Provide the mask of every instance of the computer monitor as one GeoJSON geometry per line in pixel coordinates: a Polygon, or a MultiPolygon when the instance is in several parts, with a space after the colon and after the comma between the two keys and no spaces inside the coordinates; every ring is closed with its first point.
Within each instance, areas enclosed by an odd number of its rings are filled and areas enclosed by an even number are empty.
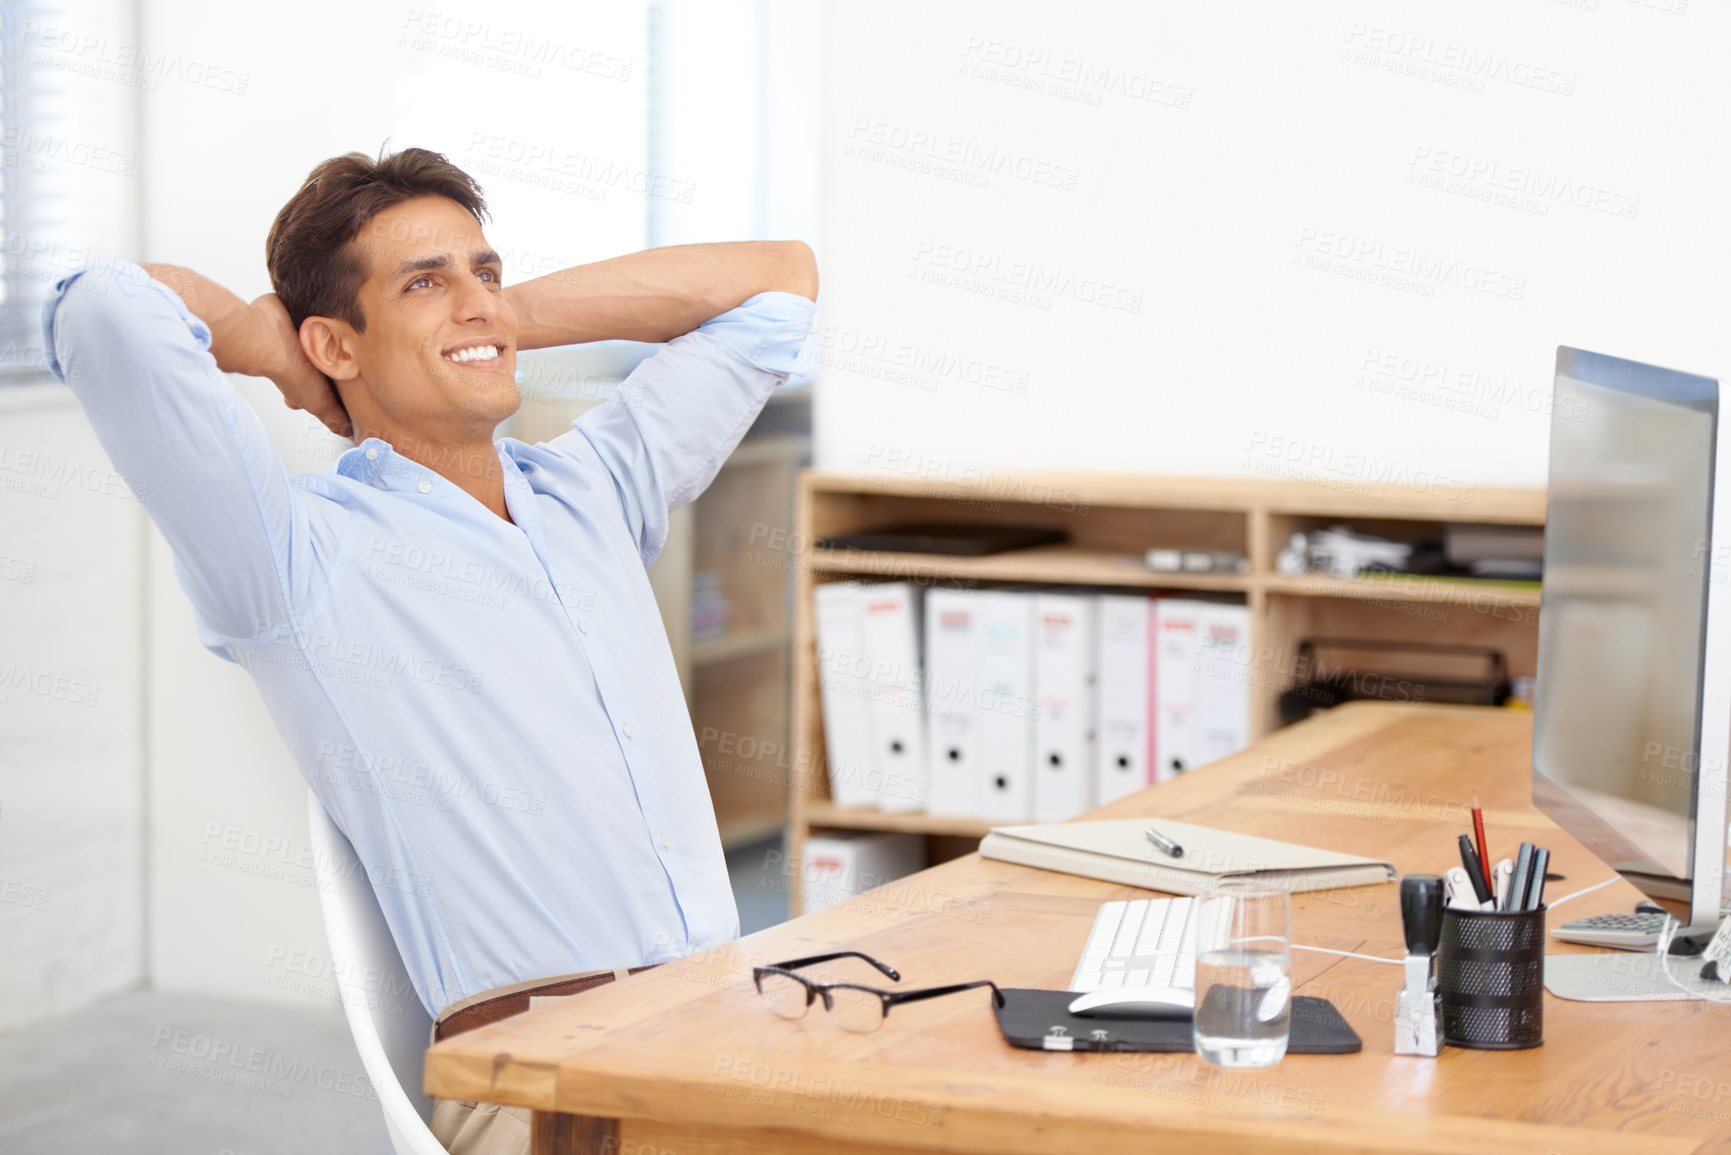
{"type": "Polygon", "coordinates": [[[1721,421],[1721,385],[1716,380],[1562,346],[1558,349],[1552,419],[1533,745],[1533,801],[1559,825],[1650,897],[1688,903],[1687,935],[1711,932],[1720,917],[1727,845],[1727,767],[1731,742],[1731,431],[1721,421]]]}

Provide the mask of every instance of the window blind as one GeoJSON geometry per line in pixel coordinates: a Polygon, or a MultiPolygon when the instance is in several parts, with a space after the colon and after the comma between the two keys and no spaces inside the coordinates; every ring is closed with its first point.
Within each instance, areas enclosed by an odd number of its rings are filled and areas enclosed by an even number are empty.
{"type": "Polygon", "coordinates": [[[50,129],[55,115],[48,94],[40,84],[40,70],[32,66],[27,34],[37,27],[38,5],[27,0],[0,0],[0,374],[13,378],[45,372],[47,367],[39,321],[41,304],[50,281],[43,279],[48,270],[32,267],[32,250],[39,254],[51,241],[56,220],[49,204],[45,165],[27,147],[29,138],[50,129]]]}
{"type": "Polygon", "coordinates": [[[157,81],[139,71],[132,0],[82,0],[74,6],[59,0],[0,0],[0,385],[42,380],[47,365],[40,325],[41,304],[55,282],[95,259],[136,253],[138,197],[135,143],[139,92],[157,81]]]}

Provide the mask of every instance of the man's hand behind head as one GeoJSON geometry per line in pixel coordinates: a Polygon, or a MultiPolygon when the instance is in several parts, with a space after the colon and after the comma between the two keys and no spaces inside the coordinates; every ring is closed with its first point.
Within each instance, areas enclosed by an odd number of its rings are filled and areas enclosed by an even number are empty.
{"type": "Polygon", "coordinates": [[[287,311],[275,293],[268,293],[253,301],[251,307],[263,317],[269,340],[265,374],[281,391],[288,407],[310,412],[337,436],[349,438],[353,433],[349,416],[331,381],[307,358],[287,311]]]}

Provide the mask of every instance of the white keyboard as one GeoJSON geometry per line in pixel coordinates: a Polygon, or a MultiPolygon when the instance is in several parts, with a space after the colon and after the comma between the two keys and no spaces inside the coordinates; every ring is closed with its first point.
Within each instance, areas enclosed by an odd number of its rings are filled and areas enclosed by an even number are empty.
{"type": "Polygon", "coordinates": [[[1652,951],[1658,946],[1666,915],[1638,911],[1632,914],[1611,914],[1591,917],[1567,923],[1551,931],[1552,937],[1561,941],[1635,951],[1652,951]]]}
{"type": "Polygon", "coordinates": [[[1079,993],[1135,986],[1195,989],[1196,929],[1193,916],[1194,898],[1180,898],[1103,902],[1068,989],[1079,993]]]}

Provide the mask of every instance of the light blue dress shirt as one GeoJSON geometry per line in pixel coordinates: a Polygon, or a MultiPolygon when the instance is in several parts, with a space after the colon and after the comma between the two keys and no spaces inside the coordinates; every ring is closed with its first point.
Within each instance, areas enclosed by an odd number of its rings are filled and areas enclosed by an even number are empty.
{"type": "Polygon", "coordinates": [[[494,986],[563,973],[667,961],[738,936],[738,918],[693,728],[646,570],[666,541],[669,511],[703,492],[776,387],[809,363],[813,303],[792,293],[762,293],[671,342],[639,366],[613,396],[548,443],[496,442],[512,525],[444,478],[373,438],[343,454],[332,474],[288,477],[257,416],[237,395],[209,352],[210,333],[174,292],[128,261],[94,264],[59,281],[44,308],[46,345],[54,373],[77,394],[100,441],[170,545],[204,645],[249,671],[305,777],[358,852],[419,995],[429,1012],[494,986]]]}

